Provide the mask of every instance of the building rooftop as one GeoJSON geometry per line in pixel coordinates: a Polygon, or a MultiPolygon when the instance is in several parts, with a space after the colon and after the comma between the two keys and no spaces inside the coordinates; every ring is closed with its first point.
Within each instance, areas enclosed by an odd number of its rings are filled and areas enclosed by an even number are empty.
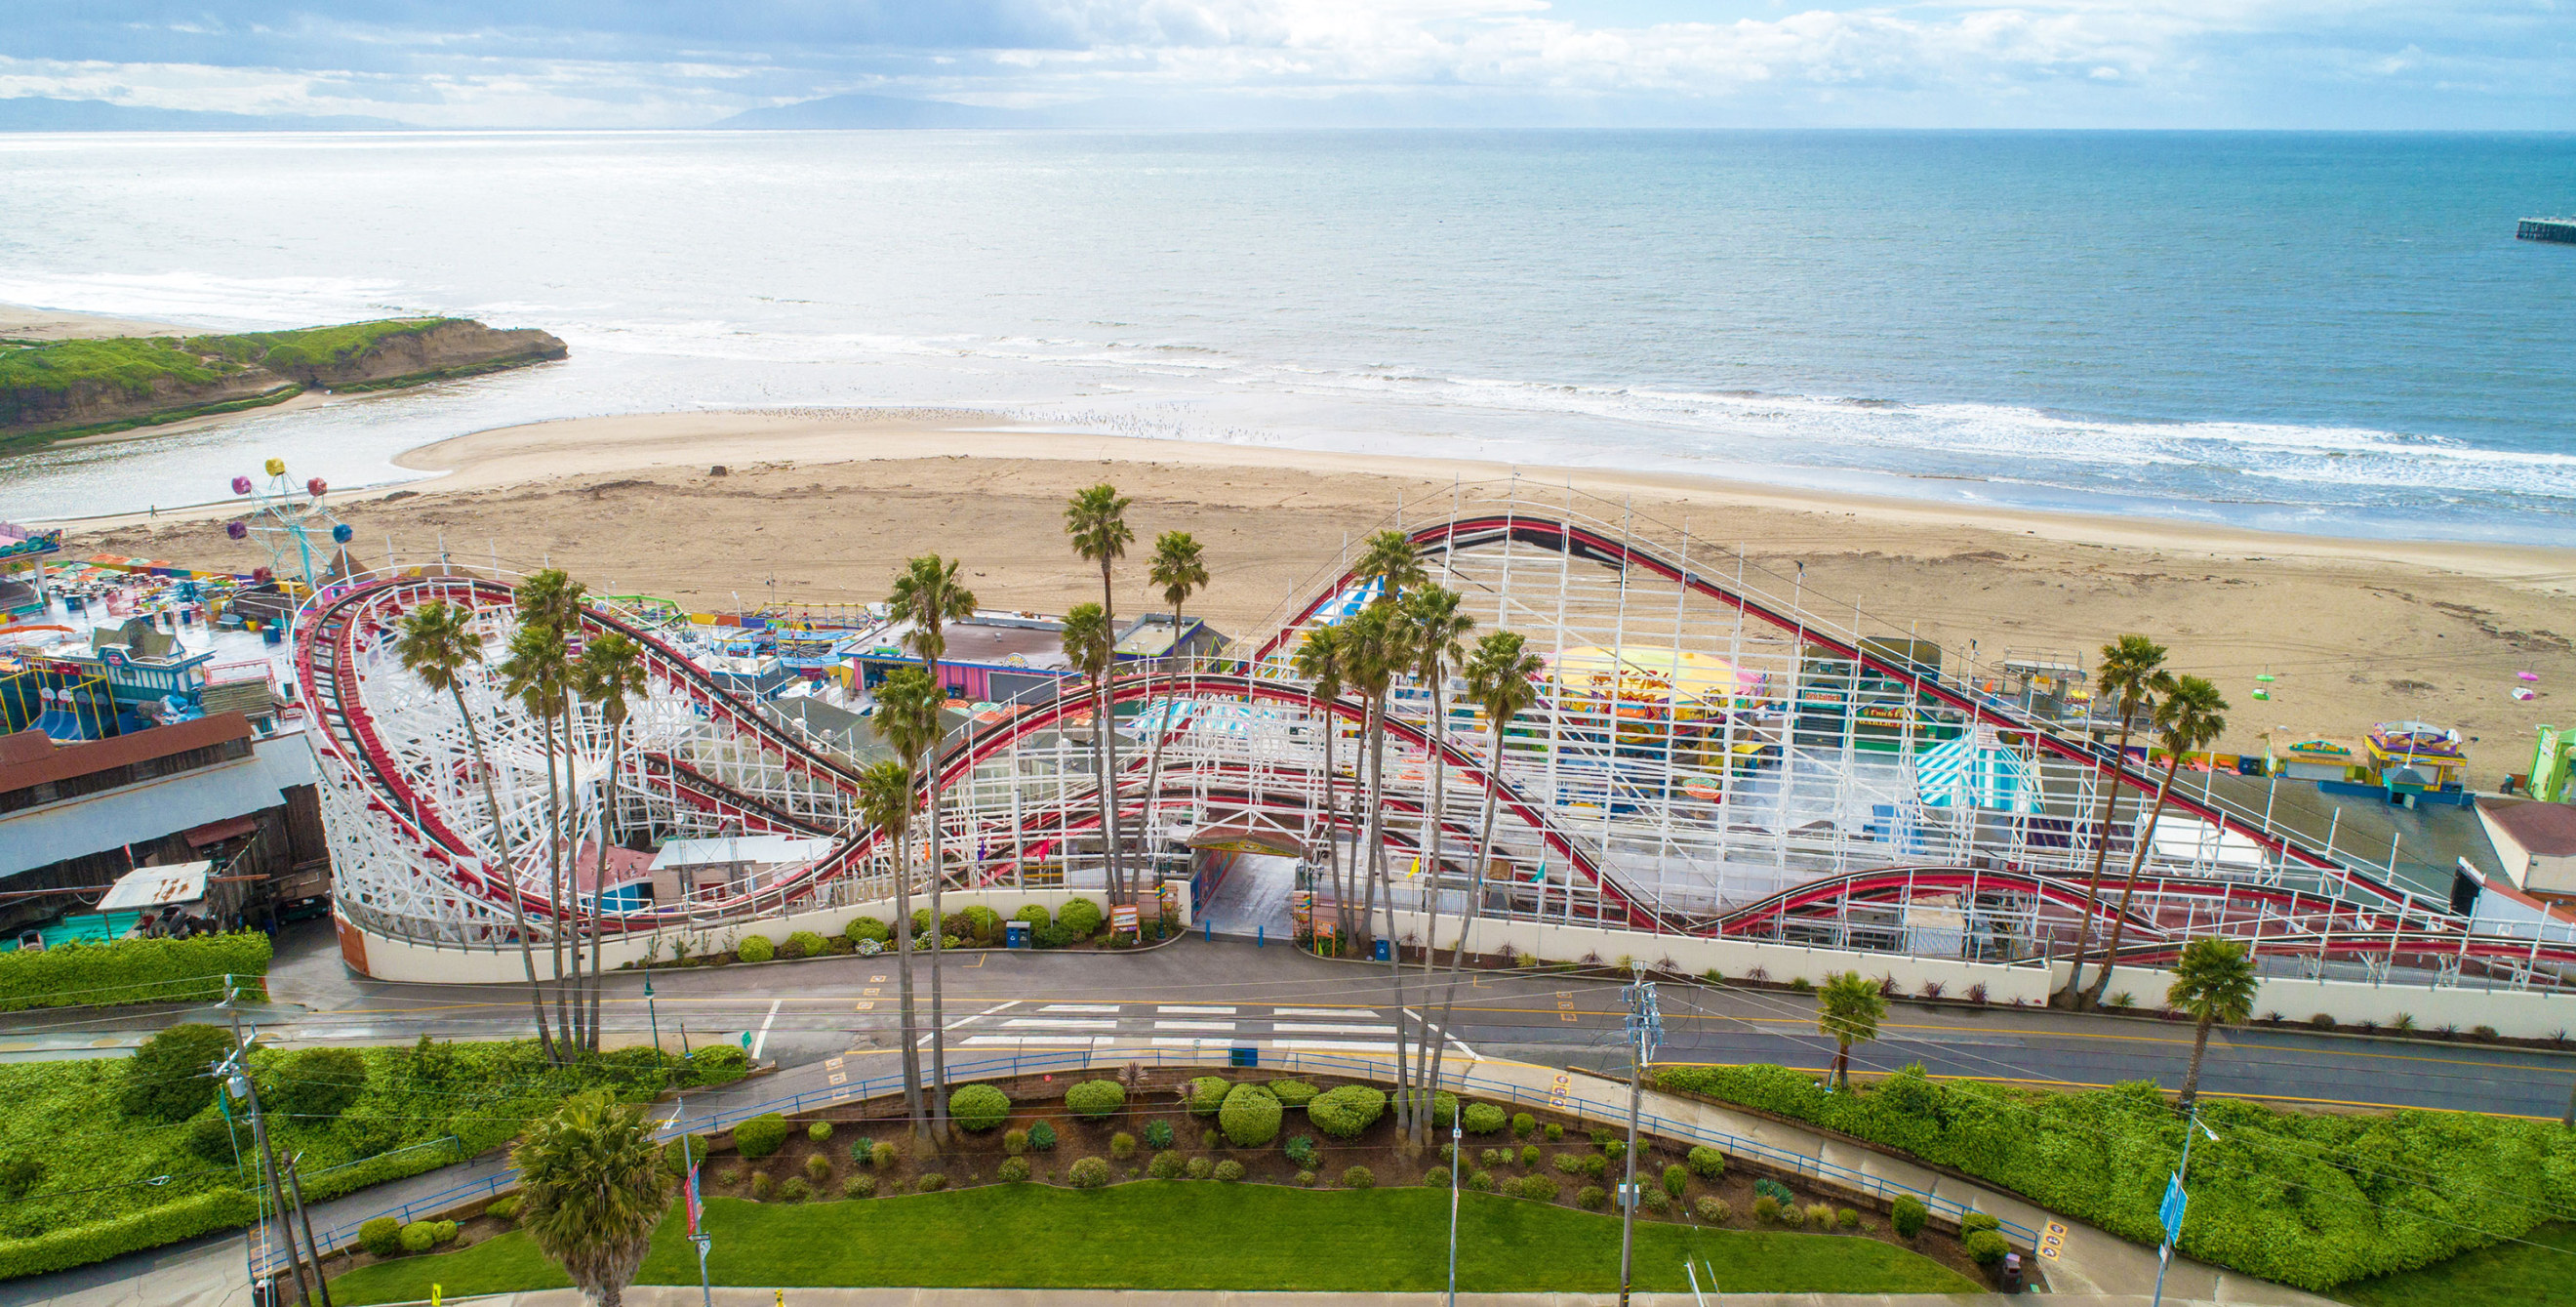
{"type": "MultiPolygon", "coordinates": [[[[1060,671],[1072,666],[1064,652],[1062,622],[1035,614],[979,612],[969,620],[947,624],[943,629],[947,650],[942,661],[1060,671]]],[[[861,657],[898,660],[915,658],[902,642],[914,625],[903,622],[877,633],[874,644],[857,652],[861,657]]]]}
{"type": "Polygon", "coordinates": [[[2532,854],[2541,857],[2576,857],[2576,805],[2528,800],[2481,798],[2476,802],[2479,812],[2532,854]]]}
{"type": "Polygon", "coordinates": [[[88,742],[57,745],[40,730],[22,731],[0,739],[0,794],[175,756],[236,740],[249,740],[255,735],[246,717],[238,712],[228,712],[88,742]]]}

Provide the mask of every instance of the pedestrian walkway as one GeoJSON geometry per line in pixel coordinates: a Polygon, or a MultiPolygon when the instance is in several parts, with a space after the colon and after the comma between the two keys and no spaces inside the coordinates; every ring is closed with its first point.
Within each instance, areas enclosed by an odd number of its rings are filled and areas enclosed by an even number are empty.
{"type": "MultiPolygon", "coordinates": [[[[1106,1055],[1152,1051],[1166,1054],[1250,1048],[1280,1052],[1392,1057],[1399,1017],[1397,1008],[1341,1005],[1281,1005],[1046,1002],[1015,999],[953,1021],[948,1026],[948,1046],[958,1054],[1087,1051],[1106,1055]]],[[[1411,1008],[1400,1013],[1409,1041],[1440,1030],[1411,1008]]],[[[1452,1056],[1473,1057],[1473,1050],[1453,1037],[1448,1046],[1452,1056]]]]}

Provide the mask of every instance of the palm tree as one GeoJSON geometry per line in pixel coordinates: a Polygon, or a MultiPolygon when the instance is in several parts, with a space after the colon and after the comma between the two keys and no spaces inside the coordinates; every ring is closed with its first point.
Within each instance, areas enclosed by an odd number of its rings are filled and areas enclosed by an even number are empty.
{"type": "MultiPolygon", "coordinates": [[[[921,660],[922,670],[937,690],[940,686],[939,661],[945,654],[944,625],[972,617],[978,600],[959,580],[959,563],[933,555],[912,558],[895,583],[888,602],[891,615],[912,622],[904,641],[921,660]]],[[[934,713],[934,741],[926,774],[928,801],[930,911],[936,925],[930,938],[931,1090],[935,1128],[944,1135],[946,1098],[944,1006],[941,963],[944,922],[941,893],[944,877],[941,808],[942,793],[934,713]]]]}
{"type": "MultiPolygon", "coordinates": [[[[1064,512],[1064,528],[1078,556],[1099,565],[1103,588],[1100,622],[1109,635],[1109,648],[1114,650],[1116,631],[1112,567],[1135,537],[1123,516],[1132,501],[1104,482],[1074,493],[1064,512]]],[[[1111,904],[1118,904],[1125,889],[1119,834],[1114,808],[1102,831],[1111,904]]],[[[1104,691],[1099,736],[1103,759],[1102,779],[1105,791],[1114,791],[1116,744],[1111,725],[1112,707],[1104,691]]],[[[1104,658],[1101,676],[1105,677],[1109,659],[1104,658]]]]}
{"type": "Polygon", "coordinates": [[[570,1279],[600,1307],[617,1307],[649,1248],[652,1235],[666,1213],[678,1178],[665,1166],[641,1105],[620,1105],[606,1089],[576,1094],[551,1116],[538,1120],[510,1152],[521,1179],[519,1223],[540,1251],[562,1267],[570,1279]]]}
{"type": "Polygon", "coordinates": [[[2193,1054],[2176,1110],[2187,1116],[2195,1104],[2208,1039],[2214,1023],[2241,1023],[2250,1018],[2258,987],[2258,977],[2247,947],[2241,942],[2210,936],[2191,939],[2180,955],[2166,1001],[2172,1008],[2192,1014],[2196,1021],[2193,1054]]]}
{"type": "Polygon", "coordinates": [[[1467,695],[1481,707],[1489,725],[1491,737],[1479,838],[1470,878],[1470,892],[1451,961],[1439,1026],[1445,1037],[1433,1047],[1429,1082],[1436,1090],[1445,1058],[1446,1032],[1450,1029],[1467,940],[1482,911],[1500,787],[1506,727],[1536,700],[1535,680],[1546,669],[1542,658],[1527,651],[1521,634],[1499,629],[1482,637],[1464,667],[1467,695]]]}
{"type": "Polygon", "coordinates": [[[499,852],[499,884],[506,894],[512,916],[514,932],[528,980],[532,1014],[538,1040],[550,1062],[557,1057],[544,1009],[542,991],[537,979],[506,823],[495,793],[492,773],[475,720],[461,693],[465,667],[483,665],[486,656],[481,638],[473,629],[474,613],[469,606],[437,600],[413,611],[405,618],[396,651],[404,666],[420,678],[429,691],[449,693],[462,721],[499,852]]]}
{"type": "Polygon", "coordinates": [[[1333,751],[1339,731],[1339,719],[1331,712],[1331,705],[1342,696],[1343,686],[1339,633],[1335,627],[1317,627],[1309,629],[1291,659],[1295,673],[1309,681],[1323,737],[1323,829],[1328,861],[1328,875],[1333,883],[1339,943],[1347,947],[1354,933],[1349,890],[1342,874],[1338,832],[1339,812],[1336,802],[1337,775],[1333,751]]]}
{"type": "Polygon", "coordinates": [[[1849,1090],[1849,1054],[1852,1044],[1875,1040],[1887,1003],[1879,985],[1854,971],[1829,976],[1825,985],[1819,990],[1818,1033],[1837,1042],[1834,1073],[1838,1086],[1849,1090]]]}
{"type": "Polygon", "coordinates": [[[581,698],[598,706],[610,736],[608,761],[604,773],[598,856],[591,910],[591,933],[586,1050],[598,1053],[601,993],[600,987],[602,935],[599,918],[606,898],[610,839],[616,818],[618,766],[622,753],[630,696],[640,697],[650,691],[641,646],[624,634],[610,630],[587,643],[573,672],[574,688],[581,698]]]}
{"type": "Polygon", "coordinates": [[[564,861],[561,843],[561,797],[556,768],[554,723],[565,707],[565,684],[569,666],[562,631],[549,625],[523,623],[513,634],[508,645],[509,655],[500,666],[505,689],[540,726],[547,783],[547,826],[549,842],[549,930],[554,965],[549,982],[555,997],[555,1020],[568,1046],[558,1050],[567,1056],[581,1041],[569,1018],[562,986],[566,976],[563,942],[564,913],[562,899],[564,861]]]}
{"type": "Polygon", "coordinates": [[[1103,606],[1087,602],[1073,606],[1063,618],[1063,647],[1074,668],[1084,676],[1092,697],[1094,760],[1098,773],[1097,792],[1105,884],[1113,904],[1118,901],[1117,866],[1112,848],[1117,819],[1114,777],[1109,769],[1114,755],[1109,741],[1113,732],[1107,694],[1107,679],[1115,645],[1103,606]]]}
{"type": "MultiPolygon", "coordinates": [[[[867,765],[859,774],[857,786],[861,816],[869,825],[879,829],[894,852],[895,930],[898,958],[901,1057],[906,1113],[917,1135],[928,1134],[920,1075],[910,963],[909,832],[914,790],[911,768],[902,760],[890,759],[867,765]]],[[[877,712],[886,711],[881,697],[877,712]]]]}
{"type": "Polygon", "coordinates": [[[2092,933],[2107,856],[2109,826],[2114,815],[2125,769],[2125,752],[2136,716],[2164,692],[2166,648],[2142,635],[2126,634],[2102,647],[2098,682],[2101,694],[2116,698],[2120,712],[2118,742],[2114,752],[2115,765],[2094,823],[2094,860],[2079,923],[2079,939],[2067,985],[2051,1000],[2056,1006],[2075,1006],[2084,962],[2092,943],[2092,933]]]}
{"type": "Polygon", "coordinates": [[[577,991],[583,974],[578,906],[570,882],[572,854],[566,807],[571,798],[577,762],[572,701],[571,641],[579,630],[587,587],[559,569],[545,568],[526,577],[516,588],[517,613],[522,627],[535,626],[552,630],[553,637],[541,647],[555,703],[552,716],[539,718],[547,730],[546,751],[551,796],[555,750],[551,723],[561,722],[563,781],[560,800],[550,804],[552,885],[557,1023],[568,1031],[575,1050],[586,1044],[577,999],[569,1017],[566,1012],[566,978],[577,991]],[[565,966],[563,935],[568,926],[573,933],[569,972],[565,966]]]}
{"type": "MultiPolygon", "coordinates": [[[[1183,604],[1209,580],[1199,543],[1186,531],[1165,531],[1158,536],[1148,578],[1169,605],[1173,644],[1165,662],[1176,675],[1181,650],[1183,604]]],[[[1140,842],[1149,841],[1151,813],[1158,794],[1164,740],[1171,732],[1175,705],[1167,698],[1152,737],[1144,804],[1140,814],[1140,842]]]]}
{"type": "MultiPolygon", "coordinates": [[[[1399,604],[1398,620],[1405,628],[1404,642],[1412,658],[1412,674],[1430,692],[1426,757],[1428,788],[1424,797],[1418,864],[1426,911],[1425,944],[1422,971],[1427,993],[1435,963],[1437,924],[1442,867],[1440,852],[1445,792],[1445,685],[1449,666],[1464,659],[1463,637],[1474,627],[1474,620],[1462,611],[1458,593],[1431,583],[1406,592],[1399,604]]],[[[1415,1118],[1416,1146],[1426,1143],[1430,1113],[1425,1111],[1415,1118]]],[[[1436,1092],[1436,1082],[1429,1083],[1429,1091],[1436,1092]]],[[[1425,1045],[1432,1042],[1426,1030],[1425,1045]]],[[[1431,1056],[1427,1046],[1421,1056],[1431,1056]]]]}
{"type": "MultiPolygon", "coordinates": [[[[872,720],[877,733],[897,754],[905,774],[905,826],[909,826],[911,788],[923,770],[925,756],[934,760],[940,736],[940,716],[945,692],[918,668],[903,667],[893,670],[878,687],[872,720]]],[[[899,990],[905,1039],[905,1067],[907,1083],[919,1081],[920,1071],[912,965],[912,915],[909,880],[910,841],[907,835],[896,887],[899,990]]],[[[930,1096],[928,1119],[917,1118],[917,1128],[938,1132],[944,1128],[945,1104],[935,1091],[930,1096]]],[[[929,927],[934,937],[943,928],[935,913],[929,927]]],[[[928,833],[934,845],[939,835],[934,827],[928,833]]]]}
{"type": "Polygon", "coordinates": [[[2096,978],[2087,995],[2087,1004],[2098,1007],[2115,967],[2137,881],[2149,853],[2155,828],[2169,798],[2171,784],[2184,755],[2205,748],[2225,731],[2224,713],[2229,706],[2214,684],[2203,678],[2186,675],[2175,678],[2154,712],[2159,744],[2168,752],[2167,765],[2158,785],[2155,803],[2135,843],[2132,861],[2096,978]]]}

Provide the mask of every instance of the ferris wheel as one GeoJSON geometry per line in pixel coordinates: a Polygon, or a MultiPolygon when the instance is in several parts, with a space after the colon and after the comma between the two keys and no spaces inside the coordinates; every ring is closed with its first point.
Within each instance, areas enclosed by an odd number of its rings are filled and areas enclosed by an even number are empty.
{"type": "Polygon", "coordinates": [[[269,458],[263,467],[269,478],[264,489],[247,476],[235,476],[230,484],[235,495],[253,497],[252,514],[227,523],[226,535],[237,542],[257,533],[268,549],[270,563],[258,580],[300,575],[308,590],[320,588],[315,565],[315,545],[325,539],[323,573],[329,572],[331,557],[354,537],[353,529],[338,519],[325,502],[328,488],[322,477],[309,478],[299,487],[290,482],[283,458],[269,458]]]}

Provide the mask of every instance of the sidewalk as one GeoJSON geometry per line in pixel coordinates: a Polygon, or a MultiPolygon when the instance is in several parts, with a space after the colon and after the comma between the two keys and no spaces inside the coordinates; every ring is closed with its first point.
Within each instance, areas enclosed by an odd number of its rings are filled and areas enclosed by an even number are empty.
{"type": "MultiPolygon", "coordinates": [[[[1650,1090],[1644,1095],[1646,1113],[1740,1137],[1963,1203],[2038,1231],[2054,1220],[2067,1229],[2061,1257],[2053,1262],[2031,1258],[2058,1295],[2135,1296],[2142,1304],[2152,1295],[2157,1269],[2156,1252],[2037,1207],[2017,1197],[1799,1127],[1650,1090]]],[[[2164,1300],[2263,1305],[2267,1307],[2337,1307],[2330,1299],[2177,1256],[2167,1274],[2164,1300]]],[[[1510,1062],[1478,1061],[1463,1072],[1541,1094],[1563,1091],[1567,1109],[1614,1125],[1626,1122],[1626,1092],[1621,1086],[1589,1075],[1573,1074],[1560,1088],[1557,1069],[1510,1062]]]]}

